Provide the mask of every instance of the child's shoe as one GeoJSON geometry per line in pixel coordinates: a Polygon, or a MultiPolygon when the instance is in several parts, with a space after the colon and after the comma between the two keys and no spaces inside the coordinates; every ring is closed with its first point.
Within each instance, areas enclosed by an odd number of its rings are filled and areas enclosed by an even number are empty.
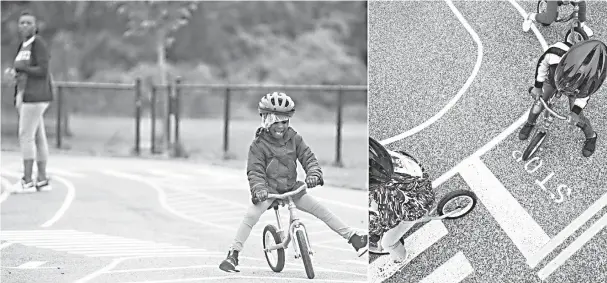
{"type": "Polygon", "coordinates": [[[226,272],[238,272],[240,271],[235,269],[238,265],[238,255],[239,251],[233,250],[231,250],[224,261],[222,261],[219,267],[222,270],[226,272]]]}
{"type": "Polygon", "coordinates": [[[594,137],[590,138],[587,138],[584,143],[583,150],[582,152],[584,157],[589,157],[594,153],[596,146],[596,141],[598,136],[595,131],[595,133],[594,137]]]}
{"type": "Polygon", "coordinates": [[[526,122],[524,126],[522,128],[519,133],[519,139],[522,140],[526,140],[529,136],[531,132],[535,125],[528,122],[526,122]]]}
{"type": "Polygon", "coordinates": [[[15,193],[32,193],[36,192],[36,187],[34,181],[26,182],[22,177],[18,182],[13,185],[12,192],[15,193]]]}
{"type": "Polygon", "coordinates": [[[364,235],[362,236],[355,234],[350,237],[350,238],[348,242],[352,245],[357,252],[359,257],[365,254],[368,250],[367,244],[368,242],[368,235],[364,235]]]}

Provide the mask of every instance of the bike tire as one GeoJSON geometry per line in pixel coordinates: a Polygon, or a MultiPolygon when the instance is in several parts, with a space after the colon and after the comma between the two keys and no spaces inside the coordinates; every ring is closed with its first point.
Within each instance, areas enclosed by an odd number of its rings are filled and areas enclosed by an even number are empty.
{"type": "Polygon", "coordinates": [[[522,160],[526,161],[534,155],[541,146],[545,140],[546,136],[546,132],[540,131],[538,131],[527,147],[523,153],[522,160]]]}
{"type": "Polygon", "coordinates": [[[264,227],[262,237],[264,252],[267,262],[271,269],[275,272],[280,272],[284,269],[285,263],[285,250],[281,248],[276,250],[277,254],[276,265],[272,263],[269,257],[268,252],[265,251],[266,245],[266,233],[270,233],[274,240],[275,244],[280,244],[282,241],[276,227],[270,224],[264,227]]]}
{"type": "MultiPolygon", "coordinates": [[[[584,41],[589,39],[588,35],[585,32],[582,28],[578,27],[574,27],[574,33],[580,34],[584,41]]],[[[571,33],[571,29],[569,29],[566,34],[565,36],[565,40],[567,40],[568,42],[572,42],[568,40],[568,39],[571,33]]],[[[574,44],[577,43],[576,41],[574,44]]],[[[581,42],[580,40],[579,42],[581,42]]]]}
{"type": "MultiPolygon", "coordinates": [[[[547,1],[545,0],[539,0],[537,4],[537,7],[536,11],[538,14],[541,13],[545,12],[547,8],[547,1]]],[[[547,24],[541,23],[542,26],[548,26],[551,24],[547,24]]]]}
{"type": "Polygon", "coordinates": [[[315,275],[310,254],[308,243],[304,234],[304,230],[298,230],[297,229],[296,234],[297,243],[299,247],[299,252],[300,252],[306,274],[309,279],[314,279],[315,275]]]}
{"type": "Polygon", "coordinates": [[[459,190],[447,193],[439,202],[437,206],[437,213],[441,216],[448,214],[444,210],[446,204],[450,201],[456,198],[465,197],[470,198],[472,203],[461,215],[445,217],[447,219],[456,219],[461,218],[465,216],[471,212],[475,208],[478,199],[474,192],[465,190],[459,190]]]}

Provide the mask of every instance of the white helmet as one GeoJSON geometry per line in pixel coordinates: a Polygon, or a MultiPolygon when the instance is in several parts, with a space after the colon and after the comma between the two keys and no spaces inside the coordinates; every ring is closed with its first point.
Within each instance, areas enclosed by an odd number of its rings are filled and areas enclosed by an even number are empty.
{"type": "Polygon", "coordinates": [[[291,117],[295,111],[295,104],[289,96],[284,93],[280,92],[271,92],[262,97],[259,103],[258,108],[260,114],[271,113],[282,115],[287,115],[285,116],[291,117]]]}

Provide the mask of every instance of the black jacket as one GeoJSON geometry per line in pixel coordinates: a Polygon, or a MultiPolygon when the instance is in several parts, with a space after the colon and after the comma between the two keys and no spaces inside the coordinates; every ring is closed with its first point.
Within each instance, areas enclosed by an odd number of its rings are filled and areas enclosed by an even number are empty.
{"type": "MultiPolygon", "coordinates": [[[[20,70],[28,75],[25,90],[23,96],[23,103],[44,102],[49,102],[53,100],[52,83],[49,69],[50,53],[45,42],[42,37],[35,35],[36,37],[32,43],[30,61],[29,66],[22,70],[20,70]]],[[[20,43],[16,53],[18,53],[23,43],[20,43]]],[[[17,94],[17,86],[15,86],[15,99],[17,94]]]]}

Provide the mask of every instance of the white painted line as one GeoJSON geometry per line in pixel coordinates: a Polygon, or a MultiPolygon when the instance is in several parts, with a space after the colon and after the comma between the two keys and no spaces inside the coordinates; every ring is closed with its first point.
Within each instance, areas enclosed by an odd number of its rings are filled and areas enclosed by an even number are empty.
{"type": "Polygon", "coordinates": [[[122,244],[114,244],[110,245],[91,245],[81,246],[77,245],[71,246],[53,246],[37,245],[37,247],[42,248],[53,249],[65,251],[102,251],[104,252],[113,251],[135,250],[145,248],[152,249],[167,249],[171,248],[182,249],[192,249],[191,247],[177,246],[173,246],[165,244],[161,245],[144,245],[122,244]]]}
{"type": "Polygon", "coordinates": [[[322,202],[323,202],[331,204],[338,205],[343,207],[350,208],[355,210],[364,211],[368,212],[368,207],[366,206],[353,205],[348,203],[340,202],[341,201],[331,200],[327,199],[316,196],[314,196],[314,198],[322,202]]]}
{"type": "Polygon", "coordinates": [[[146,172],[156,177],[160,177],[172,179],[189,179],[192,177],[190,176],[178,173],[171,172],[159,169],[147,169],[146,172]]]}
{"type": "MultiPolygon", "coordinates": [[[[342,262],[353,264],[363,265],[363,266],[367,267],[369,265],[368,261],[364,261],[350,260],[339,260],[342,262]]],[[[367,275],[366,273],[365,276],[367,275]]]]}
{"type": "Polygon", "coordinates": [[[531,256],[528,260],[528,264],[531,268],[535,268],[544,258],[576,231],[602,209],[607,206],[607,193],[594,203],[585,211],[554,237],[544,246],[537,252],[531,256]]]}
{"type": "MultiPolygon", "coordinates": [[[[492,149],[511,134],[525,122],[528,116],[529,110],[527,110],[522,116],[496,137],[482,147],[470,156],[451,169],[444,173],[438,178],[432,182],[432,186],[435,188],[439,186],[452,177],[458,172],[460,166],[469,162],[466,159],[474,157],[479,157],[483,155],[492,149]]],[[[547,50],[548,46],[544,38],[535,25],[530,26],[536,37],[540,43],[543,50],[547,50]]],[[[523,18],[527,15],[523,8],[514,1],[516,0],[508,0],[519,12],[523,18]]]]}
{"type": "Polygon", "coordinates": [[[30,261],[28,262],[27,262],[18,266],[17,268],[27,269],[30,268],[36,268],[46,263],[46,261],[30,261]]]}
{"type": "Polygon", "coordinates": [[[89,232],[82,232],[74,230],[10,230],[6,231],[3,231],[0,235],[0,236],[7,235],[14,235],[35,234],[48,235],[53,234],[53,235],[74,234],[86,234],[84,233],[92,234],[94,233],[89,232]]]}
{"type": "Polygon", "coordinates": [[[86,178],[87,176],[83,174],[72,172],[65,170],[54,168],[50,168],[52,169],[47,169],[48,173],[50,173],[54,175],[62,175],[68,177],[82,178],[86,178]]]}
{"type": "Polygon", "coordinates": [[[508,236],[527,260],[536,252],[550,240],[550,238],[533,218],[526,211],[478,157],[471,159],[469,164],[460,169],[460,175],[477,195],[479,199],[508,236]]]}
{"type": "MultiPolygon", "coordinates": [[[[216,265],[193,265],[189,266],[164,267],[151,268],[129,269],[112,270],[105,273],[122,273],[141,272],[156,271],[169,270],[192,269],[197,269],[206,268],[215,269],[219,267],[216,265]]],[[[329,273],[337,273],[354,275],[365,276],[368,274],[364,273],[358,273],[346,271],[334,270],[314,270],[318,272],[329,273]]],[[[256,270],[267,271],[269,267],[265,266],[243,266],[238,269],[247,270],[256,270]]],[[[290,271],[299,271],[297,272],[306,271],[302,268],[289,268],[290,271]]]]}
{"type": "Polygon", "coordinates": [[[587,230],[583,233],[558,255],[543,268],[538,272],[538,276],[539,276],[541,280],[545,280],[549,276],[576,252],[580,249],[597,234],[604,228],[607,226],[607,214],[605,214],[595,223],[587,230]]]}
{"type": "MultiPolygon", "coordinates": [[[[90,257],[104,257],[108,258],[127,257],[140,256],[161,257],[166,253],[160,253],[128,252],[121,252],[123,253],[115,252],[117,253],[103,254],[97,254],[93,253],[89,254],[75,253],[70,254],[75,254],[84,255],[90,257]]],[[[208,256],[208,252],[187,252],[167,252],[166,254],[176,257],[181,256],[208,256]]],[[[225,259],[225,254],[223,256],[225,259]]]]}
{"type": "Polygon", "coordinates": [[[75,194],[75,188],[73,184],[68,180],[58,176],[54,176],[54,179],[64,184],[68,191],[66,196],[62,205],[52,218],[47,221],[40,226],[46,228],[51,226],[63,216],[73,201],[75,194]]]}
{"type": "Polygon", "coordinates": [[[455,96],[436,114],[421,124],[410,130],[390,138],[384,140],[380,142],[383,146],[400,140],[415,134],[421,131],[434,123],[447,113],[465,93],[474,80],[480,69],[483,57],[483,46],[479,37],[456,7],[452,4],[451,0],[444,0],[471,36],[477,45],[477,59],[471,74],[465,83],[455,96]]]}
{"type": "Polygon", "coordinates": [[[113,259],[111,263],[104,267],[91,273],[84,277],[78,280],[74,281],[74,283],[84,283],[90,281],[95,278],[104,273],[113,269],[114,268],[123,261],[129,259],[127,258],[116,258],[118,259],[113,259]]]}
{"type": "MultiPolygon", "coordinates": [[[[256,276],[231,276],[225,275],[227,276],[207,277],[186,278],[178,279],[174,279],[149,281],[138,281],[120,282],[123,283],[157,283],[180,282],[205,281],[227,280],[230,279],[262,279],[274,281],[285,281],[289,282],[296,281],[305,281],[309,283],[310,279],[304,278],[278,277],[274,276],[270,277],[256,276]]],[[[338,282],[349,283],[353,282],[358,283],[366,283],[367,281],[341,280],[319,279],[314,279],[314,282],[338,282]]]]}
{"type": "Polygon", "coordinates": [[[457,283],[463,281],[467,277],[474,272],[474,270],[470,263],[461,251],[452,257],[418,283],[457,283]]]}
{"type": "Polygon", "coordinates": [[[183,248],[169,248],[171,247],[164,248],[160,248],[148,247],[146,248],[133,248],[125,250],[109,250],[99,249],[91,251],[84,250],[69,250],[69,252],[77,254],[91,254],[102,255],[106,254],[127,253],[144,254],[151,253],[149,254],[160,253],[182,253],[180,252],[189,253],[204,253],[208,251],[205,249],[183,248]]]}
{"type": "Polygon", "coordinates": [[[386,279],[391,277],[403,267],[420,254],[449,233],[442,221],[432,221],[424,225],[404,240],[404,244],[408,253],[406,259],[399,263],[394,262],[390,255],[381,256],[368,265],[369,276],[368,278],[369,282],[381,282],[386,279]]]}
{"type": "Polygon", "coordinates": [[[103,170],[102,172],[105,174],[117,177],[128,179],[146,184],[157,191],[158,195],[158,200],[160,204],[163,208],[176,216],[193,222],[212,227],[224,230],[231,231],[236,231],[237,227],[232,227],[221,225],[191,217],[177,211],[171,207],[166,203],[166,196],[165,191],[154,183],[146,179],[136,176],[112,170],[103,170]]]}
{"type": "Polygon", "coordinates": [[[6,178],[2,177],[0,177],[1,187],[2,185],[2,191],[0,195],[0,203],[4,202],[10,195],[12,191],[12,186],[14,185],[9,182],[6,178]]]}
{"type": "Polygon", "coordinates": [[[1,250],[13,244],[14,243],[9,242],[5,242],[5,243],[0,244],[0,250],[1,250]]]}

